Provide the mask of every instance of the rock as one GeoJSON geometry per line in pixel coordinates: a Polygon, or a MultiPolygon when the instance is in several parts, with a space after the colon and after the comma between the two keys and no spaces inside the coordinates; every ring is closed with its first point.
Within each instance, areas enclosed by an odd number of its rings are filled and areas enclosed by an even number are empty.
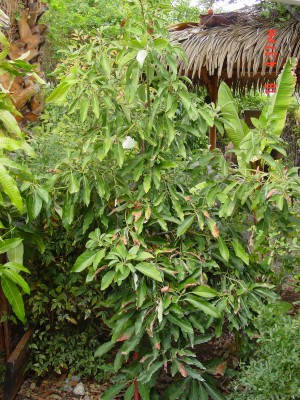
{"type": "Polygon", "coordinates": [[[71,381],[74,381],[79,383],[81,379],[80,378],[79,376],[74,375],[73,377],[72,375],[71,381]]]}
{"type": "Polygon", "coordinates": [[[70,385],[66,384],[67,385],[63,386],[61,390],[65,392],[70,392],[68,393],[72,392],[72,387],[70,385]]]}
{"type": "Polygon", "coordinates": [[[82,382],[81,382],[79,383],[78,383],[75,387],[73,391],[73,394],[76,396],[81,396],[85,395],[85,390],[84,386],[82,382]]]}

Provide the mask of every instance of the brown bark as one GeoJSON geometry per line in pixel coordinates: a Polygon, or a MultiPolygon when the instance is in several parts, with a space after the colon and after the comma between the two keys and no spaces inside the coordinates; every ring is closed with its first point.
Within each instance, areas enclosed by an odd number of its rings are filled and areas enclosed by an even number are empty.
{"type": "Polygon", "coordinates": [[[13,93],[13,101],[15,105],[15,106],[18,110],[22,110],[22,109],[32,97],[36,95],[40,90],[39,86],[35,84],[32,85],[18,92],[13,93]]]}
{"type": "MultiPolygon", "coordinates": [[[[16,21],[11,21],[13,31],[18,30],[18,38],[10,33],[9,37],[15,37],[10,46],[9,59],[16,60],[20,58],[35,64],[39,64],[38,59],[40,55],[40,49],[45,40],[44,34],[47,30],[47,25],[37,23],[42,14],[48,9],[47,5],[38,0],[27,0],[24,9],[24,1],[18,0],[9,1],[10,9],[9,15],[12,18],[16,11],[21,11],[21,17],[16,21]]],[[[11,82],[9,74],[0,76],[0,82],[5,89],[10,91],[14,104],[23,117],[20,122],[36,120],[42,111],[44,103],[43,97],[36,81],[29,76],[21,77],[17,77],[11,82]]],[[[41,72],[36,70],[37,73],[42,76],[41,72]]]]}

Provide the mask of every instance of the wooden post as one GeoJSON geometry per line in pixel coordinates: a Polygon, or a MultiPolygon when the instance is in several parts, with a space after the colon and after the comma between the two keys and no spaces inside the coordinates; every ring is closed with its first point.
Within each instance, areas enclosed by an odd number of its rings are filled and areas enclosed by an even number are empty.
{"type": "Polygon", "coordinates": [[[29,344],[32,338],[33,333],[33,329],[32,327],[27,330],[11,355],[8,359],[7,363],[5,379],[4,386],[4,395],[3,400],[14,400],[24,379],[24,375],[28,360],[29,354],[29,344]]]}

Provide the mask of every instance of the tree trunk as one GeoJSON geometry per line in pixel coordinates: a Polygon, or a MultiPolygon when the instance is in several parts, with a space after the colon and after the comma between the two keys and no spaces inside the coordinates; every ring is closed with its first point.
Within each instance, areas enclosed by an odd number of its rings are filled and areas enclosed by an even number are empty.
{"type": "MultiPolygon", "coordinates": [[[[16,60],[21,57],[32,64],[39,65],[41,47],[45,41],[44,35],[47,30],[47,25],[37,23],[43,14],[49,7],[39,0],[0,0],[0,7],[10,18],[11,26],[9,31],[5,32],[11,44],[9,55],[10,60],[16,60]],[[17,21],[15,18],[16,14],[20,16],[17,21]]],[[[0,82],[6,90],[10,91],[12,98],[17,109],[22,114],[22,118],[18,118],[18,122],[25,127],[28,121],[32,122],[37,120],[43,109],[44,100],[39,86],[35,80],[30,76],[26,76],[21,79],[19,77],[15,77],[12,83],[9,78],[3,74],[0,78],[0,82]]],[[[43,77],[42,71],[37,68],[36,72],[39,76],[43,77]]]]}

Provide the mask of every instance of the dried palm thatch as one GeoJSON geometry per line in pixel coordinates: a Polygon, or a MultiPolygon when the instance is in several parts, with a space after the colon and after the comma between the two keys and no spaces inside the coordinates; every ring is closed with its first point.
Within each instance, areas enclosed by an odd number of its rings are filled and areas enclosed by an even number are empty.
{"type": "MultiPolygon", "coordinates": [[[[210,77],[217,77],[229,84],[234,90],[243,91],[252,88],[261,90],[267,82],[274,82],[285,62],[288,57],[292,56],[300,59],[300,20],[293,19],[283,22],[271,21],[261,16],[257,9],[249,7],[238,13],[231,25],[208,26],[195,23],[186,23],[170,26],[171,41],[181,46],[186,53],[189,62],[178,61],[179,72],[191,78],[194,83],[207,85],[210,77]],[[268,43],[268,32],[271,28],[276,30],[276,50],[278,54],[275,67],[266,67],[266,61],[270,61],[265,55],[265,47],[268,43]]],[[[297,70],[298,86],[300,82],[300,63],[298,64],[297,70]]],[[[221,18],[228,16],[232,19],[231,13],[224,13],[221,18]]]]}

